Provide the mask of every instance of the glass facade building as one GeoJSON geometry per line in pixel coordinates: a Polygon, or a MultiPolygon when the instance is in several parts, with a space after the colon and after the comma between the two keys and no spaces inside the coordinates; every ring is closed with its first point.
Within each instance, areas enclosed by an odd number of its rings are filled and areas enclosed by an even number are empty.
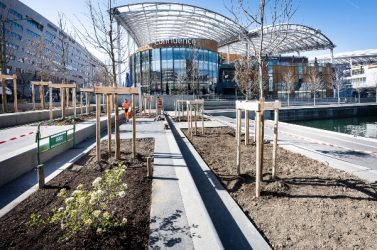
{"type": "Polygon", "coordinates": [[[144,49],[133,54],[130,59],[131,78],[133,83],[137,86],[141,86],[143,92],[153,94],[210,94],[215,92],[218,75],[219,60],[220,60],[218,52],[206,48],[186,47],[163,47],[144,49]]]}

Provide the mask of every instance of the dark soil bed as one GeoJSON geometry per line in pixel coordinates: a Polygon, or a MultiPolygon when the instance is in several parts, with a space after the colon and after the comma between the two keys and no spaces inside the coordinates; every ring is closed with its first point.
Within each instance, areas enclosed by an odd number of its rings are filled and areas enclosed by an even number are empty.
{"type": "MultiPolygon", "coordinates": [[[[175,122],[187,122],[187,116],[181,116],[180,119],[178,117],[174,116],[173,118],[172,116],[172,120],[175,122]]],[[[201,115],[198,115],[196,118],[197,121],[202,121],[202,118],[201,115]]],[[[205,117],[203,119],[205,121],[209,121],[209,119],[205,117]]],[[[193,121],[195,121],[195,117],[193,115],[192,120],[193,121]]]]}
{"type": "MultiPolygon", "coordinates": [[[[33,125],[36,126],[40,123],[41,123],[42,126],[54,126],[71,125],[75,122],[76,124],[79,123],[94,119],[96,118],[96,114],[97,113],[93,112],[87,115],[84,112],[83,115],[77,114],[76,118],[75,118],[72,116],[66,116],[65,119],[57,118],[56,118],[53,120],[52,121],[48,120],[40,122],[31,124],[33,127],[33,125]]],[[[107,114],[103,112],[101,113],[101,117],[103,116],[107,116],[107,114]]]]}
{"type": "MultiPolygon", "coordinates": [[[[103,160],[99,166],[95,159],[95,148],[87,155],[81,159],[70,169],[64,171],[47,184],[46,188],[36,192],[6,215],[0,219],[0,249],[147,249],[149,233],[149,222],[151,195],[151,180],[146,177],[146,156],[153,156],[154,139],[138,139],[137,144],[137,159],[131,159],[131,140],[121,140],[121,161],[116,161],[113,157],[109,158],[107,152],[103,151],[102,156],[103,160]],[[118,219],[127,218],[127,226],[99,235],[94,232],[80,232],[68,241],[62,241],[63,232],[58,225],[47,223],[34,227],[27,226],[32,212],[46,217],[53,208],[59,208],[64,201],[55,195],[64,187],[71,193],[79,184],[83,184],[86,188],[90,188],[94,179],[103,175],[104,170],[116,166],[120,162],[126,166],[126,174],[123,181],[127,184],[126,195],[123,199],[119,197],[110,203],[108,211],[112,211],[114,217],[118,219]]],[[[107,141],[103,141],[102,149],[106,149],[107,141]]]]}
{"type": "Polygon", "coordinates": [[[212,169],[224,186],[249,218],[257,227],[274,249],[377,249],[377,183],[369,184],[349,174],[332,168],[324,164],[301,155],[278,148],[277,173],[278,179],[274,181],[270,177],[271,170],[272,144],[265,144],[263,187],[262,185],[262,197],[255,199],[255,145],[241,146],[241,177],[236,178],[236,148],[235,131],[231,128],[206,128],[204,136],[194,136],[191,142],[208,165],[212,169]]]}

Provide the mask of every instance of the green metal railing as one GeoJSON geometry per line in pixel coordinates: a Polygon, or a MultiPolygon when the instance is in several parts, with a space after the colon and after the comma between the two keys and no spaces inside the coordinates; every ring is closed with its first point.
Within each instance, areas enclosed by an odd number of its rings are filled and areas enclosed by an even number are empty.
{"type": "Polygon", "coordinates": [[[36,135],[37,151],[37,162],[39,166],[41,164],[40,155],[40,154],[56,147],[60,145],[64,144],[68,142],[73,141],[72,146],[73,149],[75,146],[75,139],[76,125],[74,121],[73,125],[73,128],[62,131],[48,136],[42,137],[41,138],[41,134],[40,129],[41,123],[38,124],[38,127],[36,135]],[[48,139],[48,144],[45,144],[41,145],[41,141],[45,139],[48,139]],[[73,130],[72,135],[73,136],[69,136],[69,131],[73,130]]]}

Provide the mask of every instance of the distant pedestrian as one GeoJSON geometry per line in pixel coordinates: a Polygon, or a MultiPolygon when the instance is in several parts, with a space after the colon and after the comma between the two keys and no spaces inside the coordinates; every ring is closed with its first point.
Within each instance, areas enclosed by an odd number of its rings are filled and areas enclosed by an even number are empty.
{"type": "Polygon", "coordinates": [[[159,95],[157,98],[157,115],[159,115],[163,112],[162,111],[163,106],[162,99],[159,95]]]}
{"type": "Polygon", "coordinates": [[[129,122],[129,112],[130,104],[127,99],[125,99],[122,105],[122,109],[123,108],[125,112],[125,116],[126,122],[129,122]]]}

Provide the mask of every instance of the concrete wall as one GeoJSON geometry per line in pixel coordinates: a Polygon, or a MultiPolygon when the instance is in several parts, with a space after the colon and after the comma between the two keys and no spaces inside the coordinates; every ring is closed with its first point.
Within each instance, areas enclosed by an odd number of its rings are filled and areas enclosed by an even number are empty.
{"type": "MultiPolygon", "coordinates": [[[[0,128],[4,128],[9,127],[26,124],[41,121],[50,119],[49,118],[49,110],[37,110],[33,111],[30,111],[14,113],[9,113],[1,114],[0,117],[0,128]]],[[[53,110],[53,118],[57,118],[61,117],[61,109],[57,109],[53,110]]],[[[66,109],[66,115],[73,115],[73,108],[71,107],[66,109]]],[[[80,113],[80,108],[76,108],[76,112],[78,116],[80,113]]],[[[91,105],[91,111],[95,111],[95,106],[91,105]]],[[[85,109],[83,106],[83,111],[85,115],[85,109]]]]}
{"type": "MultiPolygon", "coordinates": [[[[36,144],[25,148],[21,148],[19,152],[15,152],[14,156],[4,160],[0,162],[0,186],[1,186],[19,177],[29,171],[37,167],[37,148],[36,144]]],[[[84,127],[78,128],[76,132],[76,139],[75,137],[76,145],[83,141],[94,136],[96,132],[96,125],[94,121],[93,124],[89,124],[84,127]]],[[[72,147],[73,141],[71,141],[45,152],[41,153],[41,162],[43,163],[64,152],[72,147]]],[[[103,118],[101,121],[101,130],[107,130],[107,119],[103,118]]],[[[114,115],[112,119],[114,125],[114,115]]]]}

